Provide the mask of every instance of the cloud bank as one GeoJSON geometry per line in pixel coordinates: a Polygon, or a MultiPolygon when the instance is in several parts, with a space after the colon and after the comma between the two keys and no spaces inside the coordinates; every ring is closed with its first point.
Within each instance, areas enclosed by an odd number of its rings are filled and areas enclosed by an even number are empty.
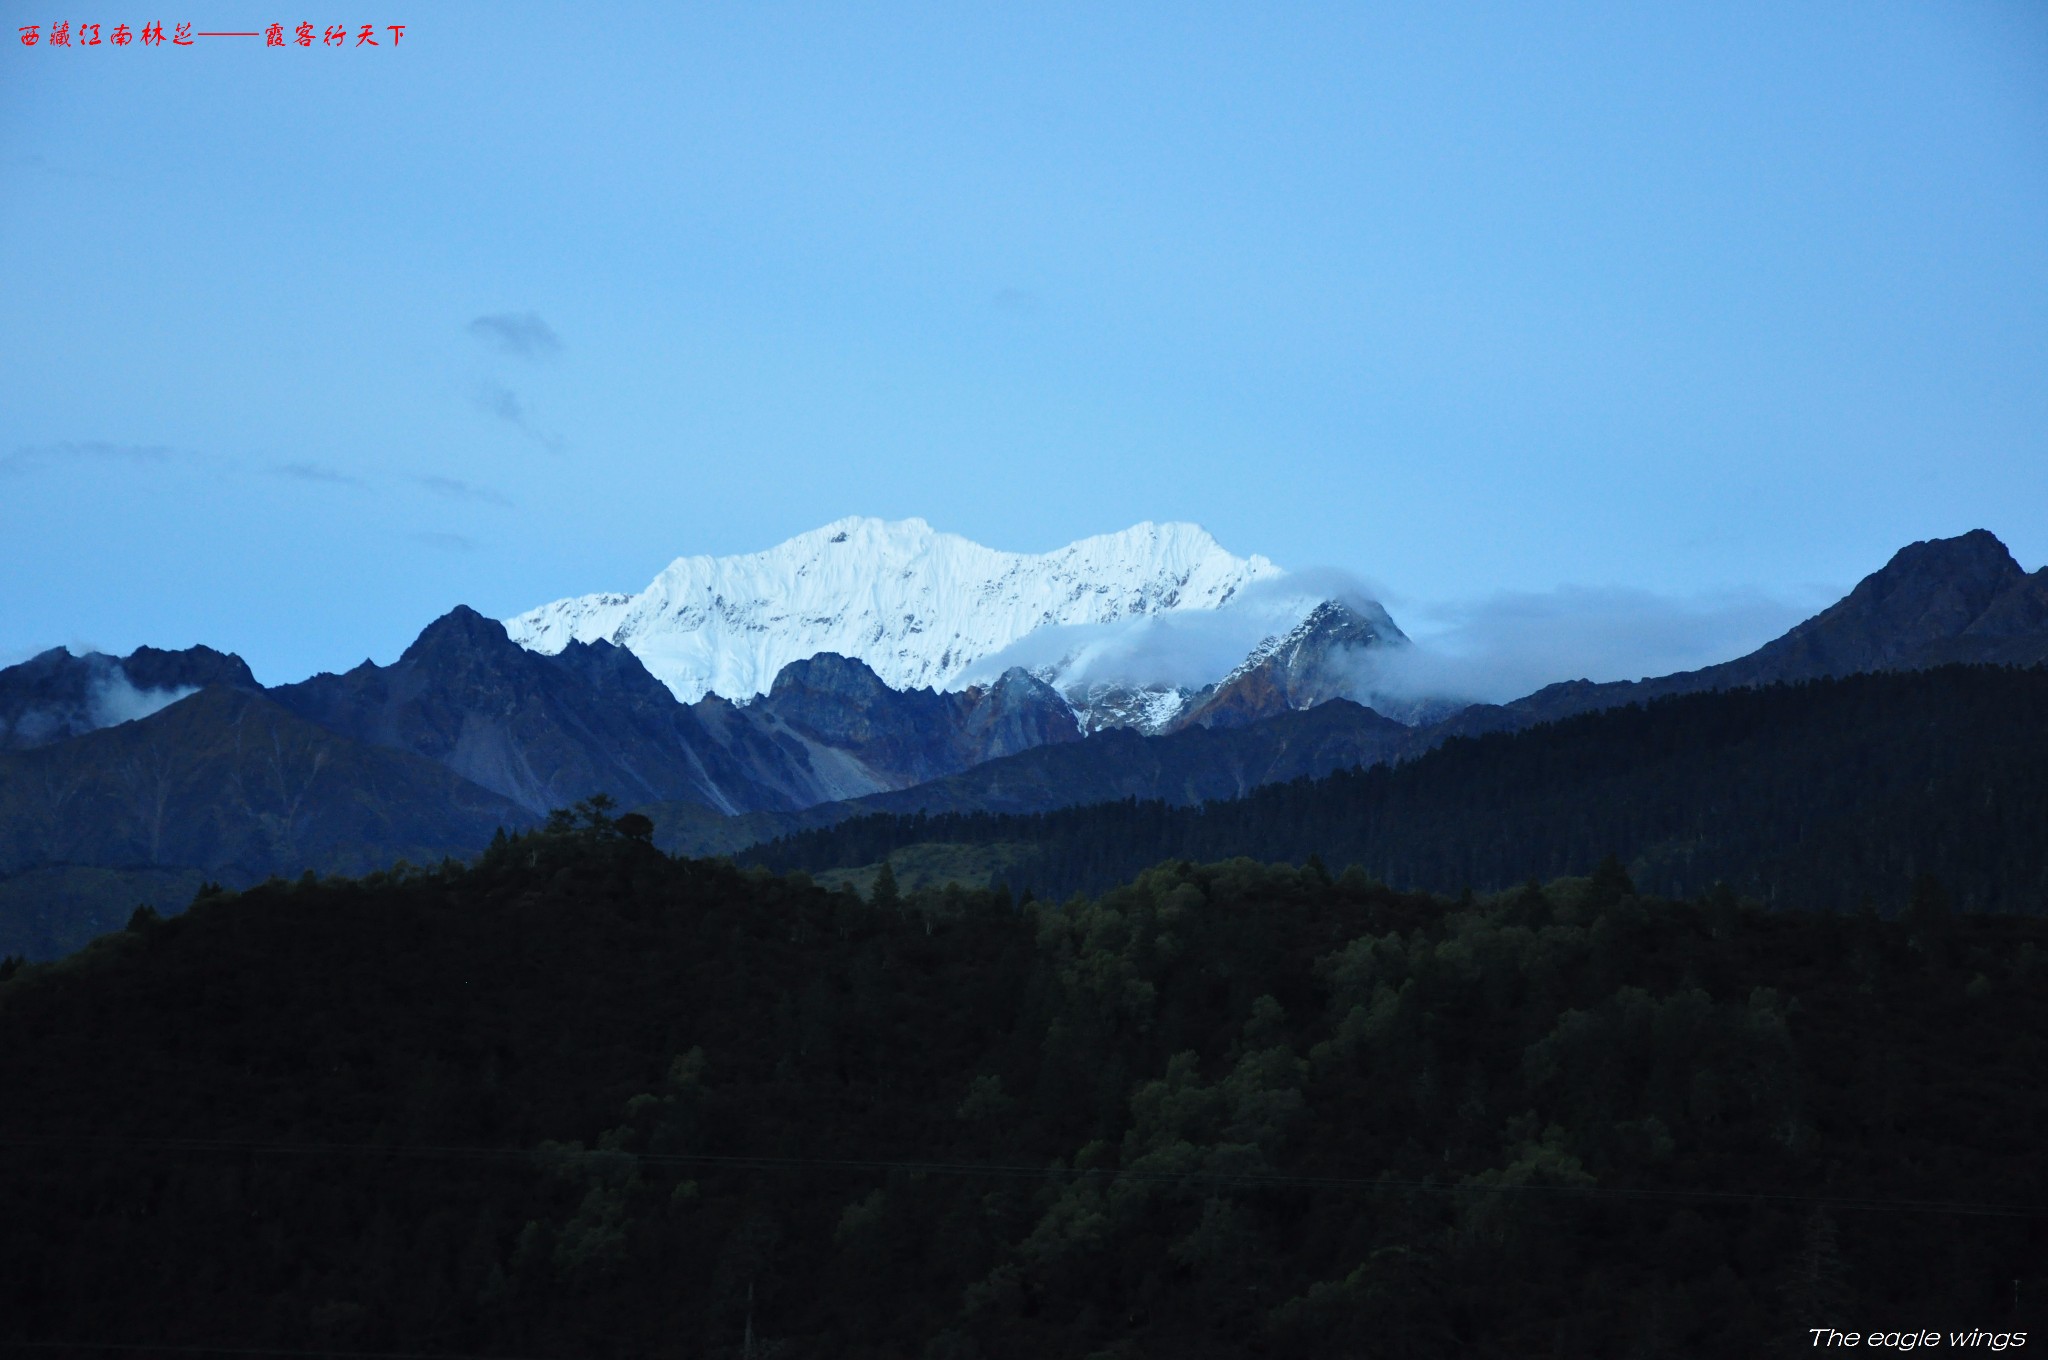
{"type": "MultiPolygon", "coordinates": [[[[1559,681],[1636,679],[1698,668],[1738,657],[1779,635],[1814,611],[1809,607],[1750,590],[1678,597],[1619,588],[1569,586],[1546,592],[1502,592],[1476,600],[1414,606],[1407,627],[1413,646],[1375,649],[1359,659],[1353,694],[1364,701],[1399,701],[1427,712],[1431,701],[1505,702],[1559,681]]],[[[1337,569],[1311,568],[1258,583],[1220,610],[1172,612],[1102,624],[1041,629],[963,672],[952,684],[986,683],[1011,666],[1058,671],[1062,685],[1168,685],[1194,689],[1219,681],[1265,639],[1288,631],[1320,600],[1337,599],[1365,613],[1387,594],[1371,582],[1337,569]]]]}
{"type": "Polygon", "coordinates": [[[1717,664],[1748,653],[1810,615],[1810,608],[1750,590],[1679,597],[1623,588],[1567,586],[1549,592],[1507,592],[1423,610],[1418,615],[1416,647],[1385,658],[1375,683],[1386,692],[1418,698],[1439,697],[1502,703],[1563,680],[1634,680],[1717,664]]]}

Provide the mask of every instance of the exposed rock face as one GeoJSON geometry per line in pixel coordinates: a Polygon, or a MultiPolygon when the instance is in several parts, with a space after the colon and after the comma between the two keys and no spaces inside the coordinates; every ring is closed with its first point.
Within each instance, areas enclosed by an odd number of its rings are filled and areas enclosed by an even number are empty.
{"type": "Polygon", "coordinates": [[[209,684],[252,691],[259,687],[242,659],[201,645],[178,651],[142,647],[122,659],[95,652],[76,657],[63,648],[52,649],[0,672],[0,749],[30,749],[146,716],[209,684]]]}
{"type": "Polygon", "coordinates": [[[1062,691],[1086,733],[1093,734],[1107,730],[1127,729],[1153,736],[1171,730],[1186,708],[1208,691],[1163,683],[1142,686],[1109,682],[1069,684],[1062,691]]]}
{"type": "Polygon", "coordinates": [[[1268,639],[1228,676],[1196,699],[1172,725],[1175,730],[1191,727],[1238,727],[1342,697],[1370,700],[1370,649],[1408,645],[1408,639],[1377,604],[1355,607],[1333,600],[1319,604],[1287,635],[1268,639]]]}
{"type": "Polygon", "coordinates": [[[1071,709],[1056,690],[1020,667],[1012,667],[987,688],[973,687],[960,693],[973,702],[961,718],[956,748],[963,762],[961,768],[1046,745],[1062,744],[1080,740],[1083,734],[1071,709]]]}
{"type": "Polygon", "coordinates": [[[238,655],[220,652],[208,646],[200,645],[176,651],[168,651],[146,646],[137,649],[119,662],[129,682],[141,689],[202,688],[211,684],[242,689],[257,689],[257,683],[245,662],[238,655]]]}
{"type": "Polygon", "coordinates": [[[2044,567],[2001,591],[1963,633],[1963,638],[1979,640],[1989,647],[2005,639],[2024,639],[2029,658],[2040,653],[2048,636],[2048,567],[2044,567]]]}

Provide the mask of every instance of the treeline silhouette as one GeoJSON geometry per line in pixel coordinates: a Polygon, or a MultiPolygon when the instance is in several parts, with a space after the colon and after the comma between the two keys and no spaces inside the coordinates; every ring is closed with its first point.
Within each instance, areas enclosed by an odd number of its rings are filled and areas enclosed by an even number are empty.
{"type": "Polygon", "coordinates": [[[548,1356],[1634,1356],[1753,1356],[1808,1343],[1807,1327],[2031,1327],[2048,1280],[2048,1164],[2041,1158],[2048,921],[1958,913],[1929,878],[1900,917],[1765,910],[1725,889],[1686,901],[1645,896],[1613,860],[1592,875],[1465,900],[1395,891],[1359,870],[1166,863],[1095,899],[1015,904],[1001,891],[851,892],[654,850],[648,821],[595,804],[498,843],[476,863],[207,893],[174,919],[148,913],[70,960],[16,968],[0,990],[0,1344],[548,1356]]]}
{"type": "Polygon", "coordinates": [[[1186,808],[1133,800],[1026,815],[952,814],[866,817],[772,841],[744,857],[774,869],[868,866],[906,845],[939,842],[1027,847],[1004,872],[1011,887],[1049,897],[1101,890],[1165,859],[1355,863],[1377,878],[1408,888],[1454,893],[1587,872],[1607,854],[1618,854],[1645,890],[1683,897],[1723,881],[1769,905],[1892,913],[1903,906],[1917,877],[1934,874],[1965,910],[2036,913],[2048,909],[2048,668],[1956,667],[1678,697],[1590,714],[1516,733],[1454,739],[1416,760],[1260,789],[1242,798],[1186,808]]]}

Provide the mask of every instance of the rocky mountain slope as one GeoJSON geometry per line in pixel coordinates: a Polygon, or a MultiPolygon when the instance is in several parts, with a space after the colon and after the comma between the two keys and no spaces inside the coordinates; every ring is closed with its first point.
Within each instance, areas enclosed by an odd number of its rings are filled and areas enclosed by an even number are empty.
{"type": "Polygon", "coordinates": [[[259,693],[218,686],[206,688],[149,717],[27,751],[0,753],[0,875],[47,865],[196,869],[223,882],[244,883],[303,870],[364,874],[403,857],[427,863],[480,848],[498,826],[519,827],[532,819],[522,808],[419,756],[372,747],[306,721],[259,693]]]}

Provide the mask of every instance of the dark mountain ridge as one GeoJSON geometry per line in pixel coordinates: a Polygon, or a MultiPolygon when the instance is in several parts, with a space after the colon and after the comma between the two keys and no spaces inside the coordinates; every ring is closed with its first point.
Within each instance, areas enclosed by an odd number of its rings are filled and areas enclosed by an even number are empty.
{"type": "Polygon", "coordinates": [[[314,867],[323,872],[366,873],[401,857],[424,861],[475,851],[501,826],[519,827],[532,820],[522,808],[424,759],[356,742],[300,718],[260,693],[215,685],[146,718],[28,751],[0,753],[0,876],[44,865],[198,869],[226,883],[245,884],[314,867]]]}
{"type": "Polygon", "coordinates": [[[1320,607],[1285,639],[1278,639],[1200,701],[1168,736],[1145,737],[1121,728],[1100,731],[1078,744],[1030,750],[910,789],[815,806],[793,816],[718,825],[667,810],[657,815],[667,843],[679,849],[723,853],[781,835],[875,813],[1030,813],[1133,798],[1177,806],[1238,797],[1260,785],[1414,758],[1455,737],[1516,731],[1582,714],[1689,694],[1956,663],[2029,664],[2048,659],[2048,570],[2025,574],[1995,536],[1983,531],[1908,546],[1841,601],[1748,656],[1712,667],[1638,682],[1566,681],[1505,705],[1472,705],[1437,721],[1409,728],[1347,700],[1316,697],[1371,683],[1372,650],[1407,644],[1399,630],[1336,603],[1320,607]]]}
{"type": "Polygon", "coordinates": [[[875,864],[904,848],[939,843],[1008,847],[1008,881],[1050,897],[1097,890],[1163,860],[1229,858],[1356,865],[1400,888],[1442,892],[1503,889],[1528,879],[1590,872],[1605,855],[1618,854],[1635,881],[1667,894],[1700,894],[1721,880],[1775,907],[1899,909],[1920,877],[1932,874],[1963,910],[2048,914],[2048,667],[1948,666],[1680,695],[1505,732],[1451,739],[1411,760],[1257,788],[1242,797],[1190,806],[1132,797],[1021,815],[975,810],[864,816],[756,847],[743,858],[779,870],[821,871],[875,864]]]}
{"type": "Polygon", "coordinates": [[[683,706],[630,651],[605,641],[572,643],[551,656],[512,643],[502,624],[461,606],[433,624],[388,668],[367,662],[344,675],[323,675],[272,691],[279,703],[328,728],[372,744],[419,754],[538,813],[603,792],[629,803],[690,802],[727,814],[793,810],[830,800],[918,783],[1033,744],[1079,740],[1079,729],[1053,690],[1019,670],[986,687],[951,693],[891,690],[862,662],[828,653],[786,666],[769,694],[744,707],[715,696],[683,706]]]}
{"type": "Polygon", "coordinates": [[[511,643],[501,623],[461,606],[432,624],[387,668],[367,661],[343,675],[325,674],[271,691],[277,702],[310,721],[369,744],[422,756],[538,815],[603,791],[631,803],[686,798],[729,813],[790,804],[785,787],[797,781],[797,754],[771,740],[756,743],[739,757],[709,731],[695,711],[678,703],[629,651],[606,642],[574,643],[551,657],[511,643]]]}
{"type": "Polygon", "coordinates": [[[50,652],[0,673],[0,713],[36,739],[33,750],[0,751],[0,949],[40,957],[74,947],[143,900],[175,911],[198,876],[236,886],[305,870],[359,873],[400,858],[429,861],[478,853],[498,826],[514,829],[601,792],[631,804],[688,804],[705,815],[788,813],[829,800],[911,785],[1035,743],[1079,739],[1070,711],[1048,687],[1019,670],[964,693],[892,692],[863,663],[829,655],[793,665],[763,701],[743,708],[716,697],[684,706],[628,650],[600,641],[545,655],[513,645],[499,623],[461,606],[427,627],[398,660],[262,691],[240,659],[198,647],[182,654],[143,649],[127,659],[50,652]],[[123,723],[119,706],[135,713],[140,692],[151,711],[123,723]]]}
{"type": "MultiPolygon", "coordinates": [[[[1633,683],[1556,685],[1505,706],[1474,706],[1448,721],[1411,728],[1330,694],[1355,681],[1358,660],[1404,640],[1391,622],[1327,604],[1207,694],[1181,731],[1152,739],[1114,728],[1083,740],[1072,710],[1048,686],[1019,670],[965,692],[893,691],[860,661],[827,653],[787,666],[766,696],[742,706],[714,696],[683,706],[625,648],[577,642],[551,657],[513,645],[501,624],[463,607],[434,622],[392,666],[365,665],[268,691],[270,701],[313,727],[275,735],[329,771],[357,770],[370,784],[354,791],[324,777],[285,820],[300,829],[280,835],[279,809],[250,798],[219,764],[216,779],[186,777],[178,814],[214,833],[143,834],[147,765],[198,769],[248,736],[251,710],[209,702],[143,715],[198,685],[246,695],[262,693],[241,659],[206,648],[76,658],[57,650],[0,672],[0,746],[57,752],[119,730],[130,734],[35,763],[0,762],[0,872],[147,867],[156,886],[195,870],[220,878],[361,866],[383,857],[474,853],[499,820],[512,826],[601,792],[654,813],[666,846],[726,854],[774,834],[873,813],[1033,812],[1127,798],[1183,806],[1233,798],[1266,784],[1412,758],[1454,736],[1519,729],[1576,714],[1688,693],[1958,661],[2024,662],[2048,657],[2048,570],[2025,574],[1993,535],[1979,532],[1907,546],[1842,601],[1747,657],[1694,672],[1633,683]],[[103,810],[77,827],[66,821],[64,789],[81,780],[103,810]],[[448,821],[431,809],[451,797],[477,815],[448,821]],[[415,757],[426,765],[377,763],[368,752],[415,757]],[[398,787],[407,768],[425,781],[408,793],[398,787]],[[117,772],[106,753],[118,748],[133,767],[117,772]]],[[[92,892],[120,895],[120,883],[95,877],[92,892]]]]}
{"type": "Polygon", "coordinates": [[[121,658],[93,652],[76,657],[64,648],[53,648],[17,665],[0,670],[0,749],[29,750],[141,717],[198,688],[213,684],[251,691],[260,688],[242,658],[199,645],[176,652],[144,646],[121,658]]]}
{"type": "Polygon", "coordinates": [[[2048,567],[2026,574],[1999,539],[1981,528],[1954,538],[1916,542],[1898,551],[1883,568],[1866,577],[1842,600],[1744,657],[1702,669],[1632,682],[1595,683],[1583,680],[1555,684],[1502,706],[1478,708],[1451,720],[1447,732],[1514,727],[1672,695],[1842,676],[1864,672],[1920,669],[1952,663],[2026,665],[2048,662],[2048,567]]]}

